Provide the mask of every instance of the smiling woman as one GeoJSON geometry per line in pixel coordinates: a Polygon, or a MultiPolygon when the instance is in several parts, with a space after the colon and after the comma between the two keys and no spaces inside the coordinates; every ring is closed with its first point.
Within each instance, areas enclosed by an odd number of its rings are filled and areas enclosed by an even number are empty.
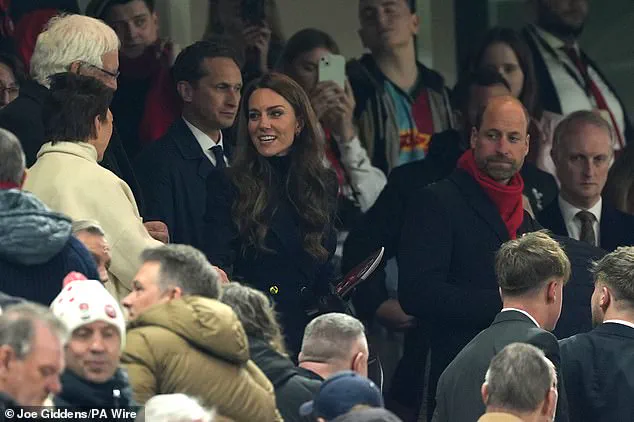
{"type": "Polygon", "coordinates": [[[239,120],[238,144],[234,162],[227,173],[215,172],[209,176],[205,235],[206,239],[205,252],[211,263],[224,269],[233,280],[242,279],[270,296],[277,304],[289,349],[297,353],[308,318],[306,311],[316,294],[327,292],[332,276],[331,259],[335,248],[334,217],[337,187],[335,176],[326,168],[321,145],[318,123],[307,96],[298,84],[284,75],[272,73],[255,81],[245,89],[239,120]]]}

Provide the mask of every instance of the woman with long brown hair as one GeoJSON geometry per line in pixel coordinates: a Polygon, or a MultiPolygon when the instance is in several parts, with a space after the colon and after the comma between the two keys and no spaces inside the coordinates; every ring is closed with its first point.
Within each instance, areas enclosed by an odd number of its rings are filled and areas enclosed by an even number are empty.
{"type": "Polygon", "coordinates": [[[208,179],[205,252],[210,261],[223,269],[234,279],[240,279],[269,295],[277,304],[289,349],[298,352],[305,325],[310,321],[306,310],[312,308],[316,297],[327,292],[333,276],[331,261],[335,248],[334,216],[336,205],[337,184],[335,175],[326,167],[317,119],[306,94],[296,82],[281,74],[273,73],[264,76],[247,87],[243,96],[238,126],[238,142],[232,166],[225,172],[213,172],[208,179]]]}

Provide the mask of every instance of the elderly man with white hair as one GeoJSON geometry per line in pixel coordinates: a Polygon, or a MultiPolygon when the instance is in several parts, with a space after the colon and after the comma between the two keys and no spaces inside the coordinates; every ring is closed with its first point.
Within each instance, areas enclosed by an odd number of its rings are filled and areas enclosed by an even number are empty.
{"type": "MultiPolygon", "coordinates": [[[[116,33],[107,25],[100,20],[80,15],[69,15],[52,18],[46,29],[38,37],[31,61],[30,75],[32,79],[22,84],[19,97],[0,111],[0,126],[14,133],[21,141],[25,152],[27,168],[34,164],[39,148],[46,142],[42,112],[43,101],[48,94],[49,77],[57,73],[69,71],[98,79],[112,89],[116,91],[119,65],[118,54],[120,43],[116,33]]],[[[101,165],[126,181],[131,188],[138,202],[141,202],[140,191],[130,163],[120,139],[115,133],[105,154],[101,165]]]]}

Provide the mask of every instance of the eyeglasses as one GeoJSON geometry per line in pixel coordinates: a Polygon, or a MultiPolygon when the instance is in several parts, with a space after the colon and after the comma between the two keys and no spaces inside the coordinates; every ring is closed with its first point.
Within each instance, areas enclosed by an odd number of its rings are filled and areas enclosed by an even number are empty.
{"type": "Polygon", "coordinates": [[[6,86],[6,87],[0,84],[0,95],[8,94],[10,96],[17,96],[19,93],[19,85],[14,85],[6,86]]]}
{"type": "Polygon", "coordinates": [[[79,63],[81,69],[81,66],[84,66],[95,69],[114,79],[116,79],[119,77],[120,73],[119,71],[113,72],[107,70],[84,61],[80,61],[79,63]]]}

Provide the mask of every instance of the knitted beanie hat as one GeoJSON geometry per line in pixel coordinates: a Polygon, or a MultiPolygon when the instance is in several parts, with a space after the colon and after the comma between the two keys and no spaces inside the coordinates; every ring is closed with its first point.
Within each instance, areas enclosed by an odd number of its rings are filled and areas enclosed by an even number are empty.
{"type": "Polygon", "coordinates": [[[100,281],[92,280],[75,280],[65,285],[62,291],[52,302],[50,307],[54,315],[60,319],[71,333],[76,329],[84,325],[99,321],[103,321],[116,327],[119,331],[121,342],[121,352],[124,348],[126,335],[124,315],[117,301],[106,289],[100,281]]]}

